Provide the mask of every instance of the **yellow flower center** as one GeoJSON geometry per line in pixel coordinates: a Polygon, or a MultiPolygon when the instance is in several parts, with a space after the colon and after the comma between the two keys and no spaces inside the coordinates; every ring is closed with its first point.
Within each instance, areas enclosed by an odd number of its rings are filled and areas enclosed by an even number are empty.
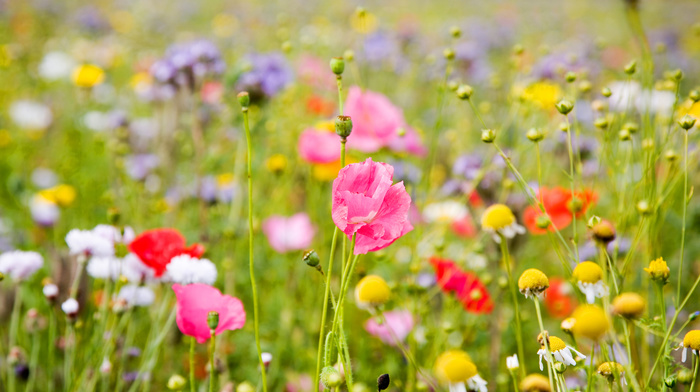
{"type": "Polygon", "coordinates": [[[688,332],[685,336],[683,341],[683,345],[684,347],[688,347],[694,350],[700,350],[700,330],[693,330],[688,332]]]}
{"type": "Polygon", "coordinates": [[[98,66],[89,64],[85,64],[77,67],[73,72],[72,77],[73,82],[78,86],[88,88],[93,87],[103,82],[105,75],[103,70],[98,66]]]}
{"type": "Polygon", "coordinates": [[[645,306],[645,301],[643,297],[636,293],[628,292],[630,293],[622,293],[614,299],[612,304],[613,308],[613,312],[627,318],[635,318],[640,316],[644,312],[645,306]]]}
{"type": "Polygon", "coordinates": [[[532,290],[537,291],[541,291],[549,287],[549,282],[547,276],[541,271],[537,269],[529,269],[524,271],[518,280],[518,284],[520,291],[532,290]]]}
{"type": "Polygon", "coordinates": [[[509,207],[503,204],[496,204],[489,207],[482,216],[481,224],[484,229],[499,230],[509,226],[515,223],[515,216],[509,207]]]}
{"type": "Polygon", "coordinates": [[[595,305],[584,304],[576,308],[573,313],[572,316],[575,320],[573,331],[575,335],[583,336],[593,340],[597,340],[603,336],[607,331],[610,324],[607,315],[603,309],[595,305]]]}
{"type": "Polygon", "coordinates": [[[555,352],[566,348],[566,344],[563,340],[559,338],[554,336],[550,336],[549,339],[549,347],[551,352],[555,352]]]}
{"type": "Polygon", "coordinates": [[[464,382],[477,375],[477,368],[466,353],[460,350],[451,350],[440,355],[436,361],[435,366],[435,371],[438,377],[444,381],[453,384],[464,382]]]}
{"type": "Polygon", "coordinates": [[[603,376],[607,377],[616,375],[621,375],[624,370],[623,366],[616,362],[604,362],[598,367],[597,372],[603,376]]]}
{"type": "Polygon", "coordinates": [[[520,389],[525,392],[551,392],[551,387],[549,381],[547,377],[540,374],[530,374],[523,379],[520,385],[520,389]]]}
{"type": "Polygon", "coordinates": [[[384,304],[388,301],[390,294],[390,290],[388,285],[384,279],[376,275],[369,275],[360,280],[356,287],[355,292],[357,302],[361,304],[367,304],[375,306],[384,304]]]}
{"type": "Polygon", "coordinates": [[[275,173],[283,172],[287,165],[287,160],[285,156],[281,154],[276,154],[267,159],[266,165],[269,171],[275,173]]]}
{"type": "Polygon", "coordinates": [[[532,84],[525,88],[522,96],[524,99],[532,102],[544,109],[550,109],[554,108],[556,103],[561,99],[561,89],[559,85],[548,81],[540,81],[532,84]]]}
{"type": "Polygon", "coordinates": [[[573,275],[576,280],[586,283],[596,283],[602,279],[602,271],[601,267],[597,264],[589,261],[585,261],[578,264],[573,271],[573,275]]]}

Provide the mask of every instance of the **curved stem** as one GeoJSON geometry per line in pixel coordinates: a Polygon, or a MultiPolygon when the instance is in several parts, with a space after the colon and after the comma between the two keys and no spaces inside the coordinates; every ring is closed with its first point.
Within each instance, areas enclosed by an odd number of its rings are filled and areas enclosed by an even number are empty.
{"type": "MultiPolygon", "coordinates": [[[[516,323],[516,339],[519,357],[525,359],[523,345],[521,324],[518,301],[515,285],[511,270],[509,252],[507,245],[507,240],[503,235],[499,234],[501,241],[501,248],[503,260],[508,276],[509,286],[513,303],[516,323]]],[[[524,377],[526,373],[524,363],[520,367],[521,376],[524,377]]]]}

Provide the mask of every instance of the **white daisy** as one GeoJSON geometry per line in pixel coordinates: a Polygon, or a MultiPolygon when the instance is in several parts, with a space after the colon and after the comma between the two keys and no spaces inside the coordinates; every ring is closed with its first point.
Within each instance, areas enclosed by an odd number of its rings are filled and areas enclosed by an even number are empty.
{"type": "MultiPolygon", "coordinates": [[[[575,366],[576,362],[571,351],[572,351],[584,360],[586,356],[571,347],[566,345],[563,340],[554,336],[549,336],[548,338],[549,348],[554,360],[561,362],[568,366],[575,366]]],[[[543,344],[541,348],[538,352],[540,370],[543,370],[542,358],[549,362],[549,357],[543,344]]]]}
{"type": "Polygon", "coordinates": [[[114,243],[96,232],[89,230],[72,229],[66,236],[65,240],[69,248],[72,255],[97,256],[114,256],[114,243]]]}

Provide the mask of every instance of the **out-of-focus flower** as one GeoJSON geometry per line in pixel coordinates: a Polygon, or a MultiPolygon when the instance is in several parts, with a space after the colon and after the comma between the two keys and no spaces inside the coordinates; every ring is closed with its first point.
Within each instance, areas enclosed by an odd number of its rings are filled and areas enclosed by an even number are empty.
{"type": "Polygon", "coordinates": [[[79,255],[101,257],[109,257],[114,255],[114,243],[95,232],[91,230],[72,229],[66,236],[65,240],[69,248],[72,255],[79,255]]]}
{"type": "Polygon", "coordinates": [[[358,283],[355,289],[355,297],[358,307],[365,309],[376,307],[385,304],[388,300],[391,293],[389,286],[383,278],[377,275],[368,275],[361,279],[358,283]]]}
{"type": "Polygon", "coordinates": [[[328,100],[316,95],[311,95],[306,101],[306,107],[309,113],[317,115],[323,117],[327,117],[332,115],[335,110],[335,101],[328,100]]]}
{"type": "Polygon", "coordinates": [[[249,54],[246,58],[250,66],[249,70],[241,75],[238,81],[237,90],[244,90],[252,93],[257,92],[261,93],[268,97],[272,97],[276,95],[283,89],[293,81],[293,72],[286,59],[281,53],[274,52],[263,54],[249,54]]]}
{"type": "Polygon", "coordinates": [[[524,392],[551,392],[551,386],[548,377],[544,376],[545,375],[535,373],[527,376],[521,381],[520,385],[520,389],[524,392]]]}
{"type": "Polygon", "coordinates": [[[148,287],[144,286],[140,286],[133,284],[122,286],[116,298],[125,300],[130,306],[149,306],[153,303],[155,299],[155,295],[152,289],[148,287]]]}
{"type": "Polygon", "coordinates": [[[612,93],[609,99],[611,110],[621,112],[634,109],[642,113],[648,111],[653,114],[662,115],[670,115],[675,103],[675,94],[669,91],[648,90],[644,90],[638,82],[634,81],[620,81],[612,83],[608,86],[612,93]]]}
{"type": "Polygon", "coordinates": [[[142,233],[133,240],[129,245],[129,250],[138,256],[141,261],[155,271],[155,277],[160,277],[165,273],[166,267],[174,257],[185,254],[198,259],[204,252],[204,248],[198,244],[194,244],[189,247],[186,246],[185,238],[175,229],[154,229],[142,233]]]}
{"type": "Polygon", "coordinates": [[[646,302],[642,296],[633,292],[628,292],[624,293],[621,293],[612,300],[612,312],[625,318],[630,319],[635,319],[641,316],[644,311],[646,306],[646,302]]]}
{"type": "Polygon", "coordinates": [[[537,198],[543,205],[549,221],[549,226],[545,229],[540,228],[538,220],[545,216],[539,208],[540,207],[528,206],[523,215],[524,224],[532,234],[544,234],[548,231],[558,230],[562,230],[572,222],[574,214],[571,209],[576,210],[576,216],[580,218],[597,199],[597,195],[590,190],[586,190],[572,194],[570,190],[561,187],[549,188],[543,187],[538,191],[537,198]]]}
{"type": "Polygon", "coordinates": [[[49,107],[39,102],[27,100],[19,100],[12,103],[9,110],[10,117],[17,126],[23,129],[31,131],[39,131],[47,129],[53,121],[53,113],[49,107]]]}
{"type": "Polygon", "coordinates": [[[132,155],[126,158],[125,164],[127,173],[132,179],[140,181],[145,179],[154,169],[158,167],[159,161],[158,157],[153,154],[135,154],[137,155],[132,155]]]}
{"type": "Polygon", "coordinates": [[[68,316],[73,317],[77,314],[79,309],[79,305],[78,301],[73,298],[68,299],[62,303],[61,308],[64,313],[68,316]]]}
{"type": "Polygon", "coordinates": [[[47,168],[40,167],[33,170],[31,176],[32,182],[38,187],[43,189],[50,188],[56,185],[58,181],[58,177],[54,171],[47,168]]]}
{"type": "Polygon", "coordinates": [[[220,103],[223,97],[224,93],[224,87],[222,83],[217,81],[212,81],[204,83],[201,89],[201,93],[203,102],[211,105],[215,105],[220,103]]]}
{"type": "Polygon", "coordinates": [[[331,128],[325,127],[317,128],[310,128],[303,131],[299,138],[298,147],[299,154],[304,161],[317,164],[325,164],[337,161],[341,158],[341,146],[340,139],[331,128]]]}
{"type": "MultiPolygon", "coordinates": [[[[549,348],[554,360],[569,366],[576,366],[576,361],[572,355],[572,351],[584,360],[587,357],[570,346],[567,346],[563,340],[554,336],[546,336],[549,348]]],[[[540,371],[543,367],[542,358],[549,362],[551,358],[547,355],[547,351],[544,344],[544,338],[540,335],[539,339],[541,346],[540,350],[538,350],[540,371]]]]}
{"type": "Polygon", "coordinates": [[[310,247],[316,230],[309,217],[306,213],[298,213],[289,217],[275,215],[264,220],[262,227],[270,245],[274,250],[280,253],[285,253],[291,251],[303,250],[310,247]]]}
{"type": "Polygon", "coordinates": [[[72,73],[72,80],[75,85],[79,87],[86,88],[91,88],[96,86],[100,84],[104,81],[105,75],[104,70],[98,66],[93,64],[84,64],[75,68],[72,73]]]}
{"type": "Polygon", "coordinates": [[[389,311],[383,313],[385,322],[380,324],[375,318],[371,318],[365,323],[364,327],[367,332],[372,335],[379,338],[384,343],[392,346],[396,346],[397,342],[403,342],[413,329],[415,323],[413,315],[408,311],[389,311]]]}
{"type": "Polygon", "coordinates": [[[182,254],[172,258],[170,262],[166,267],[166,272],[164,276],[164,280],[185,285],[189,284],[198,283],[212,285],[216,282],[217,272],[216,266],[209,259],[201,259],[193,257],[187,254],[182,254]]]}
{"type": "Polygon", "coordinates": [[[539,297],[549,286],[549,281],[547,276],[541,271],[537,269],[532,268],[524,271],[521,275],[518,281],[518,287],[520,291],[526,298],[533,297],[539,297]]]}
{"type": "Polygon", "coordinates": [[[599,340],[608,330],[610,326],[610,322],[604,310],[596,305],[583,304],[577,307],[572,314],[571,317],[575,320],[572,331],[575,335],[585,337],[595,341],[599,340]]]}
{"type": "Polygon", "coordinates": [[[98,279],[106,279],[117,280],[121,273],[121,269],[122,265],[121,260],[115,257],[111,257],[92,257],[86,267],[86,272],[92,277],[98,279]]]}
{"type": "Polygon", "coordinates": [[[609,291],[607,285],[603,282],[602,277],[603,272],[600,266],[593,262],[585,261],[578,264],[573,270],[572,275],[579,288],[585,295],[588,303],[591,304],[594,302],[596,297],[602,298],[608,295],[609,291]]]}
{"type": "Polygon", "coordinates": [[[487,383],[478,374],[477,367],[466,353],[460,350],[450,350],[440,355],[435,362],[435,372],[440,381],[448,385],[450,392],[462,392],[468,390],[475,390],[479,392],[487,392],[487,383]]]}
{"type": "Polygon", "coordinates": [[[475,274],[463,271],[451,260],[434,257],[429,260],[436,272],[437,282],[445,293],[454,292],[457,298],[462,304],[465,310],[472,313],[481,314],[490,313],[493,309],[494,305],[490,295],[486,287],[475,274]]]}
{"type": "Polygon", "coordinates": [[[222,294],[218,289],[205,284],[193,284],[184,286],[174,283],[173,288],[177,298],[177,310],[176,323],[183,334],[194,337],[199,343],[203,343],[211,337],[211,332],[207,320],[209,312],[214,311],[219,314],[219,321],[214,334],[218,335],[227,330],[233,330],[242,328],[246,320],[246,315],[241,301],[237,298],[222,294]]]}
{"type": "Polygon", "coordinates": [[[482,229],[490,233],[495,241],[500,244],[501,240],[501,235],[507,238],[512,238],[517,234],[525,234],[525,228],[519,225],[511,209],[507,206],[503,204],[494,204],[485,210],[482,216],[481,221],[482,229]]]}
{"type": "Polygon", "coordinates": [[[520,365],[519,366],[519,361],[516,353],[512,356],[508,356],[506,360],[506,364],[508,369],[512,371],[513,370],[519,369],[520,365]]]}
{"type": "Polygon", "coordinates": [[[0,257],[0,272],[9,276],[16,281],[22,281],[29,278],[44,265],[44,260],[40,253],[29,251],[16,251],[4,252],[0,257]]]}
{"type": "Polygon", "coordinates": [[[531,102],[545,110],[554,110],[556,103],[562,98],[562,92],[561,88],[558,84],[548,81],[538,81],[527,86],[522,92],[521,97],[525,100],[531,102]]]}
{"type": "Polygon", "coordinates": [[[336,81],[335,76],[328,68],[328,61],[314,56],[303,54],[296,63],[296,72],[301,82],[319,90],[328,90],[332,91],[336,89],[336,81]]]}
{"type": "Polygon", "coordinates": [[[436,203],[432,203],[426,206],[423,211],[423,216],[426,222],[433,223],[433,222],[450,223],[462,220],[468,217],[469,213],[465,205],[459,202],[450,200],[451,201],[447,201],[436,203]]]}
{"type": "Polygon", "coordinates": [[[54,225],[60,216],[60,208],[54,203],[37,194],[38,195],[33,196],[29,205],[31,215],[34,222],[41,226],[49,227],[54,225]]]}
{"type": "Polygon", "coordinates": [[[570,315],[577,303],[576,299],[573,296],[571,285],[563,279],[554,277],[550,279],[550,286],[544,299],[544,304],[552,317],[562,319],[570,315]]]}
{"type": "Polygon", "coordinates": [[[362,91],[357,85],[349,88],[345,106],[345,114],[351,117],[353,121],[353,130],[348,140],[348,147],[368,153],[375,152],[383,147],[388,146],[391,141],[398,136],[399,129],[406,126],[402,112],[398,107],[394,106],[388,98],[382,94],[370,91],[362,91]]]}
{"type": "Polygon", "coordinates": [[[342,169],[333,184],[332,217],[335,224],[350,238],[356,233],[357,237],[354,254],[361,254],[382,249],[390,245],[396,240],[413,229],[408,217],[411,200],[402,183],[392,184],[393,176],[393,167],[387,164],[374,162],[369,157],[365,162],[349,165],[342,169]]]}
{"type": "Polygon", "coordinates": [[[39,195],[45,199],[56,204],[61,207],[67,207],[71,205],[74,201],[77,195],[75,188],[69,185],[61,184],[41,191],[40,190],[39,195]]]}
{"type": "Polygon", "coordinates": [[[626,383],[626,379],[624,373],[624,367],[620,363],[614,362],[603,362],[597,369],[597,373],[608,380],[609,383],[612,383],[619,378],[624,386],[626,383]]]}
{"type": "Polygon", "coordinates": [[[68,79],[72,73],[72,72],[75,67],[75,60],[69,55],[63,52],[58,51],[54,51],[45,54],[40,63],[38,69],[38,73],[44,80],[51,81],[62,79],[68,79]]]}

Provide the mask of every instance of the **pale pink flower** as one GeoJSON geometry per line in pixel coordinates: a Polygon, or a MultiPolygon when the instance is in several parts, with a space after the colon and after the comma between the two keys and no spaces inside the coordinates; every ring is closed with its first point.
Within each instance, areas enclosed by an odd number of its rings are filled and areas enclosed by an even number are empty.
{"type": "Polygon", "coordinates": [[[341,147],[340,138],[336,133],[319,129],[309,128],[302,132],[299,138],[298,147],[299,154],[303,160],[310,163],[321,164],[335,162],[341,159],[341,147]]]}
{"type": "Polygon", "coordinates": [[[376,318],[372,318],[367,321],[364,326],[366,331],[370,334],[380,339],[385,343],[392,346],[397,346],[397,340],[402,343],[413,329],[415,323],[413,315],[408,311],[403,311],[394,311],[384,312],[385,323],[379,324],[376,318]]]}
{"type": "Polygon", "coordinates": [[[403,152],[419,156],[425,156],[427,153],[427,148],[423,145],[420,137],[417,131],[410,127],[406,127],[403,135],[398,135],[389,141],[388,148],[396,152],[403,152]]]}
{"type": "Polygon", "coordinates": [[[315,234],[316,230],[309,217],[306,213],[298,213],[290,217],[286,217],[277,215],[269,217],[263,222],[262,229],[266,236],[271,247],[277,252],[282,253],[298,250],[303,250],[309,248],[315,234]]]}
{"type": "Polygon", "coordinates": [[[405,122],[401,109],[392,104],[388,98],[382,94],[366,90],[354,86],[349,88],[344,114],[352,118],[353,126],[352,132],[348,139],[348,147],[368,153],[375,152],[388,145],[398,134],[398,130],[403,127],[405,122]]]}
{"type": "Polygon", "coordinates": [[[361,254],[382,249],[390,245],[397,239],[413,229],[408,219],[408,214],[411,203],[411,199],[402,182],[392,185],[393,175],[393,167],[385,163],[374,162],[369,158],[364,162],[348,165],[340,171],[338,177],[334,180],[332,194],[332,217],[335,224],[350,238],[356,233],[357,237],[354,254],[361,254]]]}
{"type": "Polygon", "coordinates": [[[218,335],[227,330],[235,330],[243,327],[246,320],[246,315],[241,301],[237,298],[222,294],[219,290],[211,286],[203,284],[192,284],[184,286],[175,283],[172,287],[177,297],[177,309],[176,322],[181,332],[186,335],[195,337],[198,343],[205,343],[211,336],[207,320],[210,311],[216,311],[219,315],[219,322],[214,334],[218,335]]]}

